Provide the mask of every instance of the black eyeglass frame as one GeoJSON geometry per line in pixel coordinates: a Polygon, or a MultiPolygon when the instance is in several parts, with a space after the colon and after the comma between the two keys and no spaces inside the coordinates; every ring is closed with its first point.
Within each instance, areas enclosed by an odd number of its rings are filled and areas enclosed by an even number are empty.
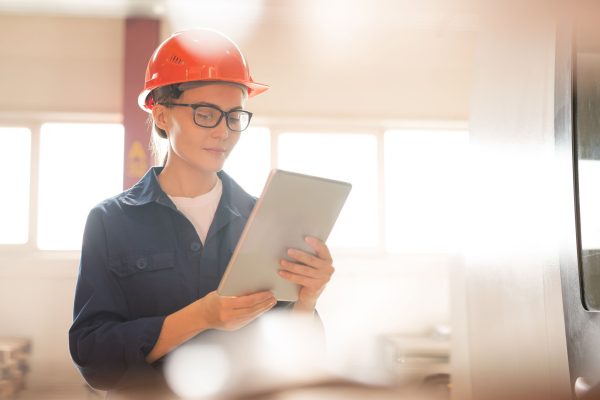
{"type": "Polygon", "coordinates": [[[206,104],[198,103],[194,104],[184,103],[177,103],[165,102],[159,104],[167,107],[178,106],[190,107],[193,111],[193,120],[196,125],[201,127],[208,128],[213,128],[219,125],[224,116],[226,123],[227,127],[232,131],[237,132],[241,132],[246,130],[250,126],[250,122],[254,113],[245,110],[237,109],[226,111],[222,110],[215,106],[206,104]],[[209,108],[219,111],[220,115],[217,121],[212,125],[203,125],[199,124],[196,120],[196,109],[200,107],[209,108]],[[244,129],[240,130],[232,128],[229,123],[229,115],[236,112],[241,113],[248,115],[248,124],[244,129]]]}

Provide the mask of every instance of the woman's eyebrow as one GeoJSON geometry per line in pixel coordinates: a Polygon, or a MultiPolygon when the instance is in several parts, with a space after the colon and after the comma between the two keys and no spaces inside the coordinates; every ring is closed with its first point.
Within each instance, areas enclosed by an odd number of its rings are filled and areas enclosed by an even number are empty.
{"type": "MultiPolygon", "coordinates": [[[[190,104],[197,105],[201,105],[210,106],[214,107],[218,109],[221,109],[221,107],[213,103],[201,101],[202,102],[195,102],[190,104]]],[[[243,110],[242,106],[236,106],[226,111],[240,110],[243,110]]]]}

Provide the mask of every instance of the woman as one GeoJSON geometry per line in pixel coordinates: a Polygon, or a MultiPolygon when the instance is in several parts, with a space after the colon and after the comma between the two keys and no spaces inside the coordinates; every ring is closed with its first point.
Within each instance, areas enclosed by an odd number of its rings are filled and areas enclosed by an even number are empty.
{"type": "Polygon", "coordinates": [[[317,239],[307,238],[308,244],[315,250],[316,256],[291,248],[288,255],[293,262],[281,260],[280,276],[301,285],[297,303],[277,302],[270,292],[261,292],[238,297],[221,297],[215,291],[256,200],[248,194],[222,170],[225,160],[250,122],[252,114],[244,109],[246,99],[265,91],[269,87],[254,82],[250,76],[245,59],[234,42],[216,31],[195,29],[174,34],[156,49],[148,64],[145,87],[139,98],[141,108],[150,113],[157,134],[169,141],[168,151],[164,166],[151,168],[141,180],[128,190],[102,202],[91,210],[86,224],[74,305],[74,321],[69,333],[71,356],[90,386],[104,390],[127,387],[145,380],[169,351],[196,335],[209,330],[236,330],[246,325],[273,307],[288,308],[293,312],[313,312],[317,300],[333,271],[331,256],[326,245],[317,239]]]}

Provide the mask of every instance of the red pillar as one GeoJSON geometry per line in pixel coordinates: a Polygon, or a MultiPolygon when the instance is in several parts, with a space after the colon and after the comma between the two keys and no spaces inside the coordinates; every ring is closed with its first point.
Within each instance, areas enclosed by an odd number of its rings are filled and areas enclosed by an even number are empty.
{"type": "Polygon", "coordinates": [[[133,18],[126,20],[125,34],[123,122],[125,130],[124,173],[123,186],[126,190],[139,180],[153,163],[149,149],[150,130],[147,124],[148,114],[140,109],[137,104],[137,97],[143,88],[146,66],[152,53],[159,43],[159,35],[160,21],[155,19],[133,18]]]}

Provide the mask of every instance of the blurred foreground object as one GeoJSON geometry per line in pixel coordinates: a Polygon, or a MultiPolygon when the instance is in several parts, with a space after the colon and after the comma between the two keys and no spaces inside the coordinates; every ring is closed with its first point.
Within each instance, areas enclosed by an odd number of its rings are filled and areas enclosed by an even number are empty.
{"type": "MultiPolygon", "coordinates": [[[[122,392],[111,396],[111,400],[128,400],[225,399],[234,400],[267,399],[285,400],[290,399],[348,399],[449,400],[448,369],[448,338],[437,331],[420,336],[387,335],[373,340],[372,354],[361,353],[363,365],[352,365],[353,373],[347,369],[341,372],[332,366],[327,354],[324,332],[320,320],[311,314],[297,315],[281,312],[273,312],[237,331],[211,331],[203,333],[174,350],[165,358],[164,367],[165,385],[139,388],[134,392],[122,392]]],[[[362,343],[357,343],[356,351],[361,351],[362,343]]]]}
{"type": "Polygon", "coordinates": [[[354,399],[409,399],[448,399],[448,338],[432,337],[405,337],[393,334],[380,339],[379,353],[374,355],[381,370],[387,370],[389,379],[377,380],[344,375],[335,371],[328,362],[324,334],[319,320],[310,315],[291,315],[287,313],[271,313],[245,328],[235,332],[223,332],[215,331],[200,335],[172,352],[165,362],[165,378],[175,398],[202,399],[228,398],[235,399],[313,399],[341,398],[354,399]],[[405,358],[412,357],[411,361],[403,363],[394,360],[401,358],[400,354],[405,358]],[[394,365],[390,369],[390,355],[394,365]]]}
{"type": "Polygon", "coordinates": [[[215,395],[237,396],[272,390],[293,385],[298,385],[320,381],[329,377],[323,366],[325,358],[324,338],[320,322],[311,315],[295,315],[274,312],[262,317],[254,323],[238,331],[230,332],[213,331],[198,336],[171,353],[166,360],[164,369],[166,381],[173,392],[184,398],[199,398],[215,395]]]}
{"type": "Polygon", "coordinates": [[[23,338],[8,338],[0,337],[0,399],[7,399],[16,397],[19,392],[25,388],[25,378],[29,368],[28,361],[28,357],[31,351],[31,340],[23,338]]]}
{"type": "Polygon", "coordinates": [[[391,373],[392,384],[397,385],[413,384],[420,385],[435,386],[449,396],[448,386],[450,378],[450,335],[441,335],[437,330],[425,335],[413,335],[391,334],[381,336],[381,346],[384,353],[386,369],[391,373]]]}

